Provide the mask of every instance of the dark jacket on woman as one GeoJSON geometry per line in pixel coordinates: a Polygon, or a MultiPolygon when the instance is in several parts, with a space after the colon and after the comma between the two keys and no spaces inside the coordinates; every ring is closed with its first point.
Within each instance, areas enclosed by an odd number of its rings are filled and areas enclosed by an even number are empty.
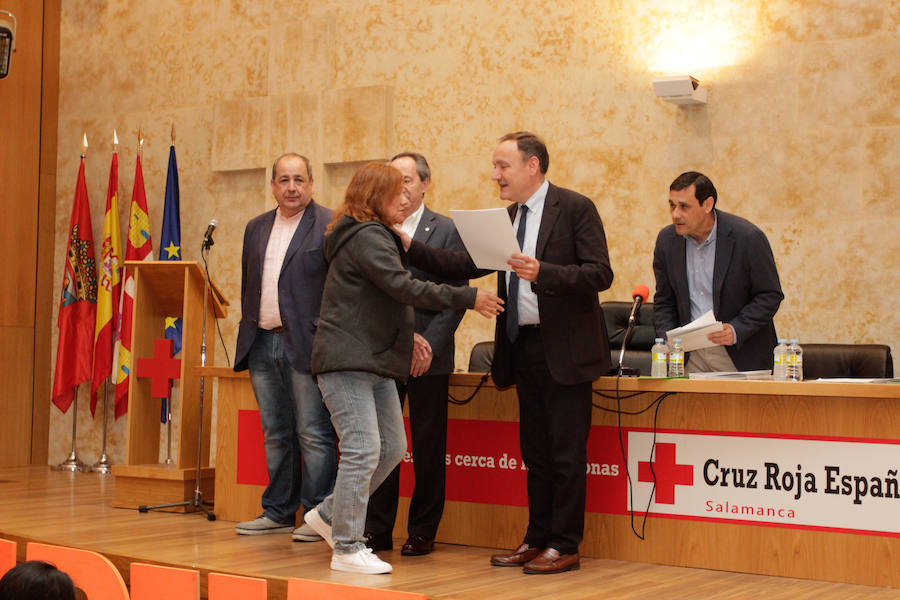
{"type": "Polygon", "coordinates": [[[324,290],[319,322],[313,344],[312,365],[313,374],[335,371],[366,371],[405,382],[409,375],[413,349],[414,307],[436,310],[448,308],[473,308],[477,291],[470,287],[452,287],[415,279],[407,269],[405,256],[399,237],[381,222],[359,222],[345,215],[325,238],[325,257],[330,263],[324,290]]]}

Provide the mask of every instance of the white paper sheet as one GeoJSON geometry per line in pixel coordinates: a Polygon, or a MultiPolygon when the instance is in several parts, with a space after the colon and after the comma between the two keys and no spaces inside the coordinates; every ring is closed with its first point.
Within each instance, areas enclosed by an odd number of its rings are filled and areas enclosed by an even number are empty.
{"type": "Polygon", "coordinates": [[[702,379],[706,380],[710,379],[723,380],[721,379],[734,380],[772,380],[773,378],[771,370],[757,370],[753,371],[716,372],[693,373],[689,374],[689,379],[702,379]]]}
{"type": "Polygon", "coordinates": [[[686,353],[695,350],[714,346],[716,345],[707,338],[708,334],[713,333],[722,329],[722,322],[716,321],[712,309],[694,321],[684,326],[667,331],[666,335],[670,345],[674,338],[681,338],[683,348],[686,353]]]}
{"type": "Polygon", "coordinates": [[[467,210],[450,210],[450,214],[468,252],[477,268],[507,271],[513,270],[507,263],[512,254],[520,251],[507,210],[503,208],[467,210]]]}

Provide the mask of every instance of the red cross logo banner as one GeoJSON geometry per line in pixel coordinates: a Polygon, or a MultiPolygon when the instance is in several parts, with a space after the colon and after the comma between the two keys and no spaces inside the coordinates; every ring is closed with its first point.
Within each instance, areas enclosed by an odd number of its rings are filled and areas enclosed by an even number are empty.
{"type": "Polygon", "coordinates": [[[657,458],[652,464],[653,468],[651,473],[650,462],[642,461],[638,462],[638,481],[643,482],[653,482],[655,473],[656,489],[656,502],[662,504],[675,504],[675,485],[693,485],[693,466],[689,464],[677,464],[675,456],[676,443],[657,443],[655,452],[657,458]]]}
{"type": "Polygon", "coordinates": [[[152,379],[151,390],[151,398],[168,399],[171,394],[172,379],[180,379],[181,360],[172,358],[173,343],[171,339],[154,339],[153,358],[137,358],[137,376],[141,378],[148,378],[152,379]]]}

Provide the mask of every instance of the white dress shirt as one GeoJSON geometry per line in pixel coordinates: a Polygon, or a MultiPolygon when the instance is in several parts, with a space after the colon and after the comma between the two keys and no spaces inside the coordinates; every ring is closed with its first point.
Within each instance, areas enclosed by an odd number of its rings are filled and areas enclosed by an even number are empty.
{"type": "MultiPolygon", "coordinates": [[[[535,258],[537,239],[546,196],[549,186],[549,182],[545,180],[530,198],[524,204],[528,209],[524,240],[521,253],[535,258]]],[[[519,325],[535,325],[540,324],[537,295],[532,291],[531,282],[518,278],[519,287],[518,306],[519,325]]],[[[512,229],[517,232],[522,210],[518,208],[512,229]]],[[[509,285],[509,277],[507,277],[507,289],[509,285]]]]}

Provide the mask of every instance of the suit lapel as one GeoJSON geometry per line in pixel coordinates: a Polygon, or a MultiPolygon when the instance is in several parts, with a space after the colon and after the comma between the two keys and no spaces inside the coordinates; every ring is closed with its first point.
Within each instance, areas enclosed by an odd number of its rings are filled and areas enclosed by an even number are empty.
{"type": "Polygon", "coordinates": [[[276,216],[276,211],[272,210],[257,232],[257,237],[255,241],[257,248],[257,256],[258,260],[257,271],[260,275],[263,271],[266,252],[267,247],[276,216]]]}
{"type": "Polygon", "coordinates": [[[291,259],[301,247],[316,220],[315,211],[315,203],[311,200],[305,209],[300,221],[290,242],[283,261],[281,272],[283,272],[291,259]]]}
{"type": "Polygon", "coordinates": [[[542,217],[539,227],[535,253],[535,258],[540,259],[543,255],[543,253],[555,223],[560,213],[559,207],[558,188],[552,184],[549,184],[544,204],[542,217]]]}
{"type": "Polygon", "coordinates": [[[715,257],[713,279],[713,299],[714,311],[718,313],[721,291],[732,254],[734,246],[734,240],[731,227],[722,221],[721,214],[717,213],[717,217],[718,221],[717,228],[716,253],[715,257]]]}
{"type": "Polygon", "coordinates": [[[419,223],[413,237],[414,240],[427,244],[430,237],[434,234],[436,227],[435,223],[436,219],[435,213],[425,206],[419,223]]]}
{"type": "Polygon", "coordinates": [[[679,306],[679,314],[686,315],[689,321],[691,313],[689,287],[687,277],[686,254],[686,241],[683,236],[676,234],[672,241],[672,247],[669,253],[675,257],[675,274],[674,283],[677,291],[676,297],[682,299],[683,306],[679,306]]]}

